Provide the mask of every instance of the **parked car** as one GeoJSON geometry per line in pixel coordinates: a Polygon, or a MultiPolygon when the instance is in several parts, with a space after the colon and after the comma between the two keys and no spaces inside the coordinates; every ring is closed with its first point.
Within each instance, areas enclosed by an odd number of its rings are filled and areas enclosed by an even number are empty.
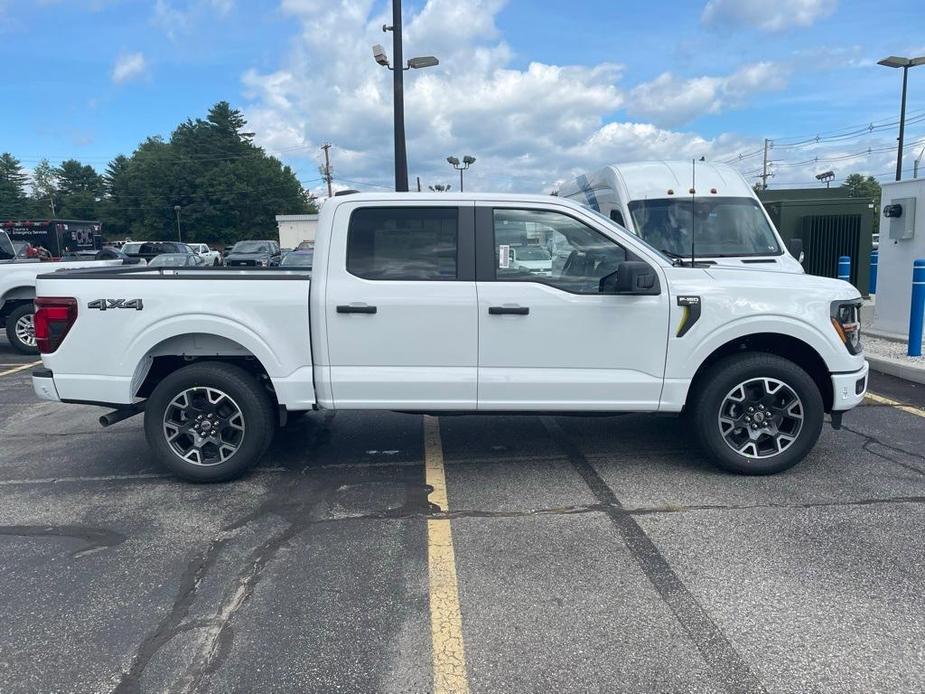
{"type": "Polygon", "coordinates": [[[149,264],[151,260],[159,255],[168,253],[173,254],[179,253],[184,254],[194,254],[193,250],[186,244],[178,242],[166,241],[151,241],[149,242],[142,242],[136,249],[134,243],[125,245],[130,247],[129,250],[122,249],[129,257],[143,258],[149,264]]]}
{"type": "Polygon", "coordinates": [[[218,266],[222,264],[222,255],[219,251],[211,249],[207,244],[201,243],[188,244],[193,251],[193,252],[203,259],[205,265],[209,265],[218,266]]]}
{"type": "Polygon", "coordinates": [[[33,390],[42,399],[112,405],[104,425],[144,411],[146,437],[157,459],[180,476],[200,482],[238,477],[260,459],[287,413],[319,409],[478,412],[687,412],[702,447],[720,467],[743,474],[770,474],[790,468],[806,456],[819,437],[826,411],[837,429],[844,413],[864,400],[868,368],[860,343],[860,293],[847,282],[815,276],[676,262],[610,220],[578,204],[550,196],[384,193],[335,197],[326,201],[319,218],[317,256],[312,275],[270,270],[210,274],[179,267],[169,278],[129,268],[113,273],[80,271],[44,274],[38,279],[36,329],[44,367],[33,372],[33,390]],[[500,265],[497,229],[512,224],[548,233],[560,248],[571,247],[569,262],[546,277],[500,265]]]}
{"type": "Polygon", "coordinates": [[[121,265],[121,261],[106,261],[102,262],[93,260],[35,262],[15,259],[15,250],[6,233],[0,229],[0,327],[4,327],[11,347],[22,354],[38,354],[33,320],[35,291],[37,277],[41,274],[64,269],[102,267],[121,265]]]}
{"type": "Polygon", "coordinates": [[[284,255],[280,263],[280,267],[295,268],[304,268],[311,269],[313,260],[314,250],[300,251],[296,250],[284,255]]]}
{"type": "Polygon", "coordinates": [[[152,268],[163,267],[200,267],[206,265],[206,260],[201,256],[194,253],[190,254],[178,253],[165,253],[155,257],[148,263],[148,267],[152,268]]]}
{"type": "Polygon", "coordinates": [[[315,246],[315,241],[303,241],[298,244],[294,250],[301,251],[309,250],[313,250],[315,246]]]}
{"type": "Polygon", "coordinates": [[[552,268],[552,256],[546,249],[535,246],[510,247],[510,261],[517,267],[524,269],[532,274],[543,275],[547,275],[551,274],[552,268]]]}
{"type": "Polygon", "coordinates": [[[237,242],[225,258],[225,266],[230,267],[270,267],[279,265],[281,256],[280,248],[277,242],[270,240],[248,240],[237,242]]]}

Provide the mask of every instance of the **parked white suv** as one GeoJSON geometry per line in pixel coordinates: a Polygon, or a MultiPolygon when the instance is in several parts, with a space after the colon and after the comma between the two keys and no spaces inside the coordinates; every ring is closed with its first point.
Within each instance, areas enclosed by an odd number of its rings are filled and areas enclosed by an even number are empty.
{"type": "Polygon", "coordinates": [[[869,371],[859,343],[859,292],[847,282],[799,274],[676,263],[615,223],[584,207],[556,197],[407,193],[346,195],[328,199],[321,210],[312,271],[276,269],[241,270],[121,268],[106,272],[72,271],[39,277],[36,325],[44,366],[32,374],[35,393],[43,399],[108,404],[117,409],[101,421],[110,423],[144,411],[147,440],[160,461],[182,477],[203,481],[226,480],[241,474],[261,457],[286,412],[325,409],[484,413],[499,412],[687,412],[703,447],[722,468],[746,474],[772,474],[797,464],[816,443],[827,411],[837,429],[843,413],[863,400],[869,371]],[[521,242],[554,248],[558,259],[545,275],[511,261],[521,242]]]}

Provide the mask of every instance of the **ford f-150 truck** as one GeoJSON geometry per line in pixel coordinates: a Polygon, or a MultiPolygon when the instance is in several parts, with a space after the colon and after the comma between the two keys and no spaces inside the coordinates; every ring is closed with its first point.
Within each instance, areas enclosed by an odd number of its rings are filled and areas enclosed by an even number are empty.
{"type": "Polygon", "coordinates": [[[860,346],[858,290],[844,282],[821,277],[675,261],[602,215],[570,201],[547,196],[400,194],[350,194],[329,199],[321,209],[312,274],[296,269],[149,269],[76,270],[39,277],[35,328],[44,366],[32,374],[38,398],[115,407],[100,420],[106,425],[143,411],[146,438],[160,461],[183,478],[200,481],[228,480],[256,463],[289,413],[312,410],[388,410],[424,413],[594,413],[640,412],[685,413],[705,450],[721,467],[744,474],[767,474],[787,469],[805,457],[817,440],[827,411],[834,425],[865,396],[868,368],[860,346]],[[512,243],[552,246],[568,255],[547,274],[534,273],[513,261],[512,243]]]}

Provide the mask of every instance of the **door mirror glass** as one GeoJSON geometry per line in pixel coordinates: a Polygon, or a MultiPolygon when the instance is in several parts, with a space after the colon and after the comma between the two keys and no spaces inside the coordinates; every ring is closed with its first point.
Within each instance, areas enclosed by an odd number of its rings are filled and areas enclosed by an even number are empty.
{"type": "Polygon", "coordinates": [[[645,262],[637,261],[627,261],[620,264],[616,271],[600,279],[600,293],[605,294],[640,295],[660,295],[660,288],[657,275],[654,269],[645,262]]]}

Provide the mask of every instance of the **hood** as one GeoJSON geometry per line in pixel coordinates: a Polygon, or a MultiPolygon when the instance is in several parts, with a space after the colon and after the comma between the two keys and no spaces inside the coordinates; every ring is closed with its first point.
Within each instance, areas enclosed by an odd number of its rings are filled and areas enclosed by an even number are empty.
{"type": "Polygon", "coordinates": [[[265,251],[243,252],[232,252],[228,254],[227,258],[242,258],[247,259],[254,258],[267,257],[271,254],[265,251]]]}
{"type": "Polygon", "coordinates": [[[751,288],[764,288],[781,292],[790,291],[826,292],[832,294],[834,299],[848,299],[860,296],[859,290],[846,281],[806,274],[784,273],[779,271],[719,266],[712,266],[704,269],[705,274],[717,281],[726,284],[751,288]]]}

